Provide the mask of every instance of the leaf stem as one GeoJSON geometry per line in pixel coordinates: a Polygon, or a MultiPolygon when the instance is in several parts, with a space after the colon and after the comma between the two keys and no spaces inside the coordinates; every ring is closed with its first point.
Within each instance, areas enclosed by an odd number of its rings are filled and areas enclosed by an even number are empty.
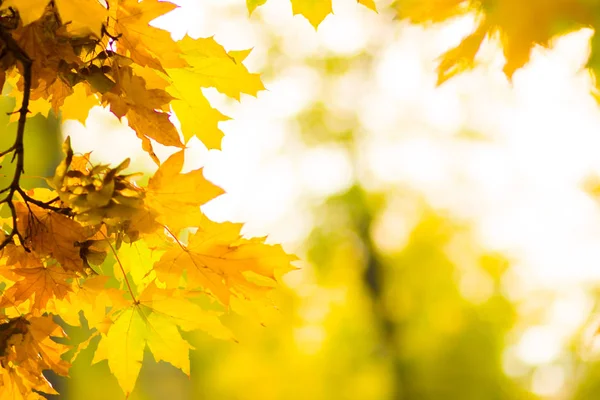
{"type": "Polygon", "coordinates": [[[101,231],[99,231],[104,237],[107,243],[110,247],[120,268],[127,286],[130,294],[133,300],[137,303],[138,301],[135,296],[129,281],[127,277],[127,275],[121,262],[115,249],[110,242],[109,238],[101,231]]]}
{"type": "Polygon", "coordinates": [[[166,225],[162,225],[161,223],[161,225],[170,235],[177,243],[181,248],[184,252],[188,252],[188,250],[180,241],[171,231],[166,225]]]}

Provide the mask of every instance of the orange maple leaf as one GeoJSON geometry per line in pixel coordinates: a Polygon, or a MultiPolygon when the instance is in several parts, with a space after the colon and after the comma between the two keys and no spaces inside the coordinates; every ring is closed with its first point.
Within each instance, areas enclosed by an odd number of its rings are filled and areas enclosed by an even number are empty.
{"type": "Polygon", "coordinates": [[[38,314],[43,311],[47,304],[52,299],[62,299],[72,290],[70,281],[77,276],[71,272],[67,272],[61,267],[56,265],[45,267],[44,266],[33,268],[21,268],[11,269],[14,273],[22,278],[13,285],[4,291],[0,304],[0,308],[17,305],[31,298],[32,300],[31,310],[38,314]]]}
{"type": "Polygon", "coordinates": [[[86,229],[77,222],[63,215],[44,209],[32,204],[27,205],[17,202],[16,207],[18,219],[18,228],[26,239],[26,246],[42,257],[51,257],[58,261],[66,271],[73,271],[86,274],[84,270],[85,264],[80,254],[80,244],[90,237],[91,229],[86,229]]]}
{"type": "Polygon", "coordinates": [[[204,217],[202,224],[196,233],[191,236],[187,245],[179,242],[164,254],[154,267],[158,279],[166,283],[168,288],[178,288],[184,271],[187,273],[187,288],[191,289],[200,287],[208,291],[222,303],[227,306],[232,295],[244,298],[259,298],[272,289],[278,276],[293,269],[290,263],[298,258],[288,254],[278,245],[269,245],[264,243],[264,238],[244,239],[240,234],[242,224],[213,222],[204,217]]]}

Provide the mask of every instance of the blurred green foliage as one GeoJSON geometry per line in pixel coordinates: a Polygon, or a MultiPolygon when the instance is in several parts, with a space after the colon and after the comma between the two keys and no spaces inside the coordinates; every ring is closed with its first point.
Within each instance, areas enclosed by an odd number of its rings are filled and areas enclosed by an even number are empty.
{"type": "MultiPolygon", "coordinates": [[[[24,188],[46,187],[45,177],[54,175],[54,169],[62,158],[61,146],[62,142],[61,132],[59,119],[51,112],[48,118],[38,114],[28,119],[25,130],[24,142],[25,150],[25,172],[21,181],[24,188]]],[[[17,127],[17,121],[9,123],[9,115],[1,110],[13,110],[15,105],[15,98],[3,96],[0,99],[0,126],[5,126],[4,131],[0,138],[0,149],[7,149],[14,143],[17,127]]],[[[0,173],[0,187],[7,187],[14,174],[14,168],[10,155],[2,159],[0,173]]]]}

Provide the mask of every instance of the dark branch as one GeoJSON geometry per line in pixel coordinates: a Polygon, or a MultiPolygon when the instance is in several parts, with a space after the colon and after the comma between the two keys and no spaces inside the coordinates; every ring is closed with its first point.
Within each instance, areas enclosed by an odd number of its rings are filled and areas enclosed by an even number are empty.
{"type": "Polygon", "coordinates": [[[20,185],[20,180],[24,170],[24,135],[32,84],[32,68],[33,62],[26,52],[22,49],[9,32],[4,28],[0,26],[0,40],[4,43],[6,51],[11,52],[17,61],[21,63],[24,83],[23,96],[21,106],[17,111],[19,115],[16,137],[14,144],[4,151],[0,152],[0,157],[13,152],[12,162],[16,161],[14,176],[9,186],[0,189],[0,193],[7,193],[5,197],[0,201],[0,205],[6,203],[10,209],[12,218],[12,230],[0,244],[0,250],[13,241],[16,236],[25,250],[29,251],[25,244],[25,239],[18,228],[17,219],[18,219],[14,199],[15,193],[18,193],[28,207],[30,202],[39,207],[67,215],[72,215],[71,209],[56,207],[51,205],[54,201],[48,202],[44,202],[37,200],[26,194],[20,185]]]}

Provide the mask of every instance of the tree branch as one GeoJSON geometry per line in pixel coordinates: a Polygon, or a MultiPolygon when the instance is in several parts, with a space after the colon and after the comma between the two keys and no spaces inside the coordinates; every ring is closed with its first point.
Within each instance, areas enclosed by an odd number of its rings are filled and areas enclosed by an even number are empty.
{"type": "Polygon", "coordinates": [[[23,96],[21,106],[18,111],[19,115],[16,137],[13,145],[4,151],[0,152],[0,156],[6,155],[12,152],[13,156],[11,162],[16,161],[14,176],[9,186],[0,190],[0,193],[8,193],[0,202],[0,204],[6,203],[10,209],[12,218],[12,230],[0,244],[0,250],[13,241],[15,235],[19,240],[21,245],[28,251],[29,251],[25,244],[25,239],[18,229],[16,208],[14,202],[14,196],[17,192],[22,198],[25,203],[33,203],[39,207],[64,214],[71,215],[71,210],[52,206],[48,203],[37,200],[27,195],[20,185],[20,180],[24,170],[24,136],[32,84],[32,69],[33,61],[29,56],[19,45],[8,31],[4,28],[0,26],[0,39],[4,44],[7,51],[11,52],[17,61],[21,63],[24,83],[23,96]]]}

